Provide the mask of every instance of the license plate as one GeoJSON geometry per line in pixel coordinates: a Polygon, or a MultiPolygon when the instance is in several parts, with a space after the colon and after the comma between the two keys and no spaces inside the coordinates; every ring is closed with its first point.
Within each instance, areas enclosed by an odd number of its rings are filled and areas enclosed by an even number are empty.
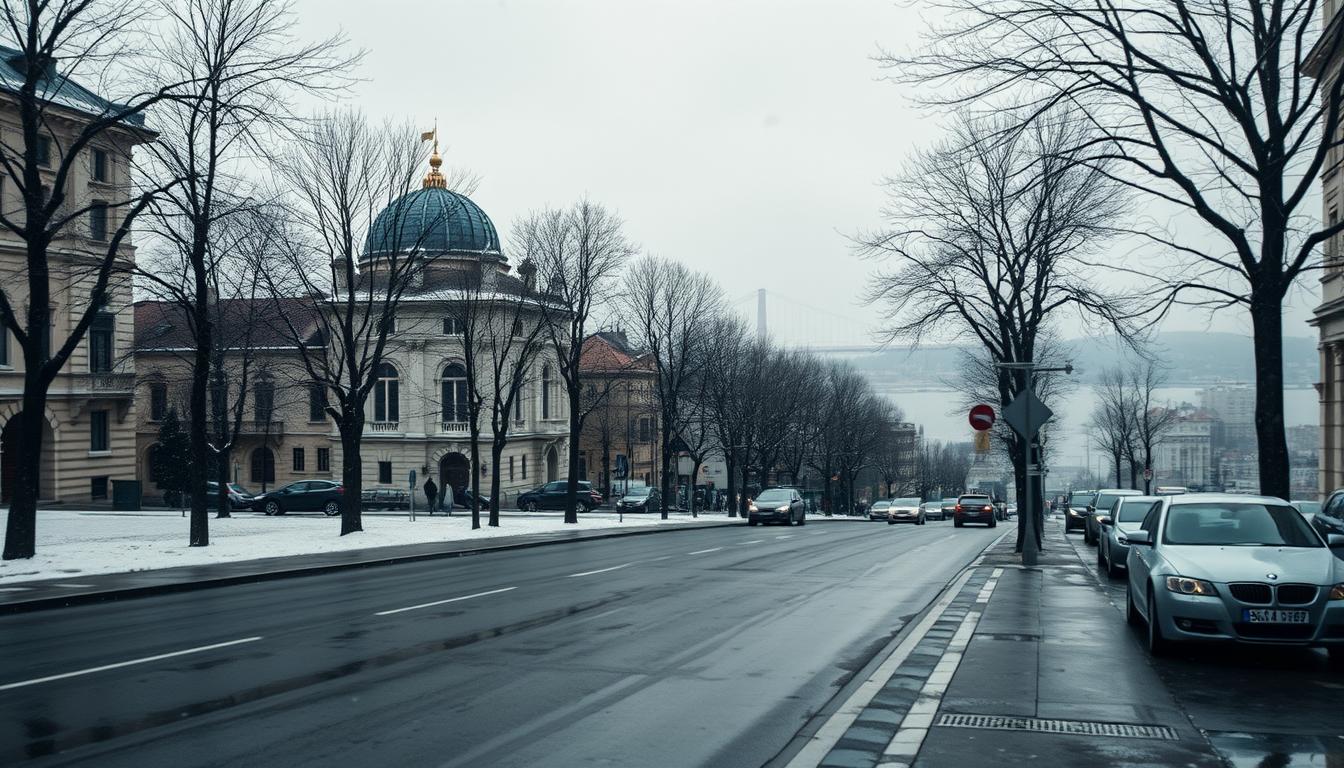
{"type": "Polygon", "coordinates": [[[1269,623],[1302,624],[1309,623],[1309,612],[1304,610],[1253,609],[1243,609],[1243,620],[1248,623],[1269,623]]]}

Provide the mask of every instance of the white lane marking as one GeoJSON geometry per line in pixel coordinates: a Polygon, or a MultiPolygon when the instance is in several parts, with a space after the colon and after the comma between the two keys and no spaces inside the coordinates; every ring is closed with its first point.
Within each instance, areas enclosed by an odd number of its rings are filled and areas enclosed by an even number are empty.
{"type": "Polygon", "coordinates": [[[857,718],[862,711],[882,689],[913,650],[950,605],[973,573],[969,569],[962,572],[944,592],[942,596],[893,652],[827,721],[789,763],[787,768],[814,768],[818,766],[857,718]]]}
{"type": "Polygon", "coordinates": [[[761,543],[765,540],[761,540],[752,540],[746,541],[741,543],[741,545],[747,545],[761,543]]]}
{"type": "Polygon", "coordinates": [[[0,592],[16,592],[27,591],[31,588],[25,587],[8,587],[6,588],[0,588],[0,592]]]}
{"type": "Polygon", "coordinates": [[[410,606],[401,608],[388,610],[374,613],[377,616],[383,616],[435,606],[460,601],[496,594],[509,591],[516,589],[516,587],[509,587],[457,597],[410,606]]]}
{"type": "Polygon", "coordinates": [[[250,637],[155,655],[147,657],[120,662],[39,678],[0,685],[0,691],[10,690],[27,686],[88,674],[170,658],[222,648],[262,640],[261,636],[250,637]]]}
{"type": "Polygon", "coordinates": [[[723,549],[723,547],[716,547],[714,548],[699,550],[687,553],[687,555],[696,555],[714,552],[719,551],[723,549]]]}
{"type": "Polygon", "coordinates": [[[672,558],[674,556],[668,555],[664,555],[666,556],[662,556],[648,560],[647,562],[656,562],[672,558]]]}
{"type": "Polygon", "coordinates": [[[775,536],[775,539],[784,539],[791,538],[793,534],[787,534],[785,535],[781,535],[775,536]]]}
{"type": "Polygon", "coordinates": [[[607,568],[584,572],[577,573],[568,575],[569,578],[578,577],[603,573],[625,568],[637,563],[634,562],[627,563],[607,568]]]}
{"type": "Polygon", "coordinates": [[[95,586],[91,584],[75,583],[57,583],[52,585],[56,587],[71,588],[89,588],[95,586]]]}

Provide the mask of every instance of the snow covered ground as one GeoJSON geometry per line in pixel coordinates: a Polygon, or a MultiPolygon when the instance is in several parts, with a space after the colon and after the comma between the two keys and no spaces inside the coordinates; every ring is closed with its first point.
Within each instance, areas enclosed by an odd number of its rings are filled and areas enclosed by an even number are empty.
{"type": "MultiPolygon", "coordinates": [[[[322,552],[436,542],[488,540],[517,535],[580,530],[631,528],[653,525],[678,525],[727,519],[726,513],[702,513],[698,520],[687,514],[675,514],[665,522],[656,514],[626,515],[623,523],[612,512],[597,512],[581,515],[578,525],[564,526],[561,513],[504,513],[498,528],[489,528],[483,513],[481,530],[470,529],[470,516],[457,513],[453,516],[418,514],[414,523],[404,514],[364,514],[362,533],[339,537],[339,519],[315,515],[288,515],[275,518],[243,511],[228,519],[210,518],[210,546],[188,547],[188,520],[175,510],[149,510],[134,512],[56,510],[44,509],[38,511],[36,556],[28,560],[0,561],[0,584],[103,573],[125,572],[322,552]]],[[[0,529],[8,514],[0,510],[0,529]]]]}

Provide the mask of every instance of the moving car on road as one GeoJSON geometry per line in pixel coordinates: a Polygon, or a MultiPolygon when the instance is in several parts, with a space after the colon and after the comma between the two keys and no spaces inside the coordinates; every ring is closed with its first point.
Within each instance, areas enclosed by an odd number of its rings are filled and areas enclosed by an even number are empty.
{"type": "Polygon", "coordinates": [[[958,528],[969,522],[983,523],[991,528],[996,527],[997,523],[995,509],[991,499],[988,495],[980,494],[965,494],[958,498],[954,511],[954,526],[958,528]]]}
{"type": "Polygon", "coordinates": [[[1089,514],[1088,509],[1095,500],[1097,491],[1093,490],[1075,491],[1070,496],[1066,505],[1065,526],[1065,533],[1085,527],[1085,517],[1089,514]]]}
{"type": "Polygon", "coordinates": [[[889,525],[900,522],[908,522],[920,525],[925,524],[926,519],[918,498],[900,498],[890,501],[887,512],[887,521],[889,525]]]}
{"type": "Polygon", "coordinates": [[[939,500],[932,500],[922,504],[921,507],[926,521],[930,519],[942,520],[946,519],[942,502],[939,500]]]}
{"type": "Polygon", "coordinates": [[[1126,615],[1132,625],[1146,624],[1148,649],[1158,656],[1180,641],[1216,641],[1267,644],[1326,646],[1335,661],[1344,653],[1344,564],[1330,548],[1344,546],[1344,536],[1332,535],[1323,540],[1289,503],[1273,497],[1224,494],[1188,494],[1166,497],[1148,513],[1139,530],[1126,534],[1129,543],[1126,615]]]}
{"type": "Polygon", "coordinates": [[[261,511],[268,516],[284,515],[290,512],[320,511],[329,516],[340,515],[340,502],[344,493],[344,488],[340,483],[328,480],[308,480],[294,482],[255,497],[253,501],[253,508],[261,511]]]}
{"type": "Polygon", "coordinates": [[[748,504],[748,524],[754,526],[763,522],[781,522],[787,525],[805,525],[806,513],[801,495],[796,489],[772,488],[763,491],[748,504]]]}
{"type": "Polygon", "coordinates": [[[955,513],[955,509],[958,503],[958,499],[954,497],[949,497],[941,500],[942,515],[941,519],[945,520],[953,518],[955,513]]]}
{"type": "Polygon", "coordinates": [[[1141,495],[1140,491],[1132,489],[1102,489],[1097,492],[1095,499],[1087,509],[1087,513],[1084,517],[1084,542],[1089,545],[1096,545],[1098,541],[1099,531],[1098,519],[1111,513],[1120,498],[1127,496],[1134,496],[1141,495]]]}
{"type": "MultiPolygon", "coordinates": [[[[565,510],[568,481],[554,481],[519,495],[517,502],[518,508],[530,512],[541,510],[565,510]]],[[[578,481],[576,491],[577,503],[577,511],[586,513],[601,505],[602,501],[601,495],[596,492],[589,481],[578,481]]]]}
{"type": "Polygon", "coordinates": [[[1139,529],[1144,519],[1154,506],[1160,504],[1161,498],[1157,496],[1141,496],[1123,496],[1110,514],[1099,517],[1099,541],[1097,557],[1098,566],[1105,569],[1109,576],[1116,577],[1126,567],[1128,551],[1128,543],[1125,537],[1127,533],[1139,529]]]}
{"type": "Polygon", "coordinates": [[[661,511],[659,490],[649,486],[631,487],[631,489],[617,503],[618,510],[625,512],[640,512],[661,511]]]}
{"type": "Polygon", "coordinates": [[[891,502],[886,500],[881,500],[874,503],[868,510],[867,514],[869,521],[887,520],[887,512],[891,502]]]}

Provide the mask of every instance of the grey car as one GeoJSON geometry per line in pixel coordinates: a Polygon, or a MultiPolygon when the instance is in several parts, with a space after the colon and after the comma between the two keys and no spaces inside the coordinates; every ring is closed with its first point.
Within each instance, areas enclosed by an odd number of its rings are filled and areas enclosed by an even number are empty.
{"type": "Polygon", "coordinates": [[[1121,498],[1110,514],[1102,516],[1098,519],[1100,533],[1098,538],[1097,561],[1098,567],[1105,569],[1109,576],[1116,577],[1126,568],[1128,545],[1125,534],[1139,529],[1144,519],[1154,506],[1160,504],[1162,498],[1155,496],[1127,496],[1121,498]]]}
{"type": "Polygon", "coordinates": [[[1344,546],[1344,536],[1333,535],[1324,540],[1289,503],[1270,497],[1223,494],[1189,494],[1166,497],[1152,507],[1138,530],[1124,534],[1129,543],[1126,616],[1131,625],[1146,625],[1148,649],[1155,655],[1164,654],[1177,642],[1214,641],[1259,644],[1325,646],[1335,661],[1344,656],[1344,561],[1338,560],[1330,548],[1344,546]]]}
{"type": "Polygon", "coordinates": [[[945,520],[946,518],[942,502],[937,500],[921,503],[921,510],[923,511],[925,520],[933,519],[938,520],[945,520]]]}
{"type": "Polygon", "coordinates": [[[1098,491],[1095,498],[1087,508],[1087,513],[1084,517],[1084,542],[1089,545],[1097,545],[1099,533],[1098,519],[1103,516],[1109,515],[1118,501],[1121,497],[1142,495],[1140,491],[1132,489],[1103,489],[1098,491]]]}
{"type": "Polygon", "coordinates": [[[786,488],[771,488],[763,491],[748,504],[748,524],[752,526],[766,522],[780,522],[786,525],[804,525],[806,521],[806,512],[802,497],[798,490],[786,488]]]}

